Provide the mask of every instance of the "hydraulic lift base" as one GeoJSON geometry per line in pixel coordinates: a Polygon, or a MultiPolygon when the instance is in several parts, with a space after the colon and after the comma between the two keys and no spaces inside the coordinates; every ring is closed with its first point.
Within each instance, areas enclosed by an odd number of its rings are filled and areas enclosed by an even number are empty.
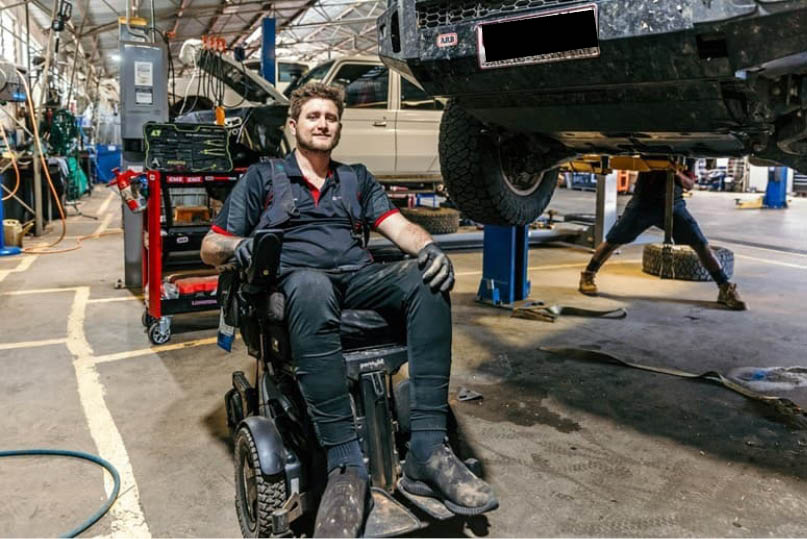
{"type": "Polygon", "coordinates": [[[478,290],[477,302],[504,308],[512,307],[515,302],[528,298],[530,291],[530,283],[528,279],[529,231],[527,226],[506,227],[486,225],[484,229],[483,250],[483,276],[478,290]]]}

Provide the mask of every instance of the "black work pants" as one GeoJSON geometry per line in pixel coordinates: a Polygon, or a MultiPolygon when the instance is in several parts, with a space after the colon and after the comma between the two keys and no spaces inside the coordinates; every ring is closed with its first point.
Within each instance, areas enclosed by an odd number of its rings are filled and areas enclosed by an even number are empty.
{"type": "Polygon", "coordinates": [[[390,325],[405,323],[407,336],[411,402],[410,423],[412,430],[446,430],[447,406],[451,353],[451,311],[448,293],[433,292],[422,280],[422,274],[414,260],[390,264],[372,264],[354,272],[336,273],[305,269],[292,271],[281,278],[280,285],[286,297],[286,311],[292,354],[299,383],[323,447],[349,442],[357,437],[348,392],[345,364],[340,341],[340,318],[342,309],[376,310],[390,325]]]}

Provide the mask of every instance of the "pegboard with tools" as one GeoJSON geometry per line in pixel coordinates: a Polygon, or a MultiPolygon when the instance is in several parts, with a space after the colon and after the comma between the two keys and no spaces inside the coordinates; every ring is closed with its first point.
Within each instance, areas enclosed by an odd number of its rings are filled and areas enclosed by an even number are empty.
{"type": "Polygon", "coordinates": [[[228,145],[229,137],[228,130],[222,126],[193,124],[151,123],[144,125],[146,148],[146,164],[149,169],[167,172],[229,172],[234,168],[228,145]]]}

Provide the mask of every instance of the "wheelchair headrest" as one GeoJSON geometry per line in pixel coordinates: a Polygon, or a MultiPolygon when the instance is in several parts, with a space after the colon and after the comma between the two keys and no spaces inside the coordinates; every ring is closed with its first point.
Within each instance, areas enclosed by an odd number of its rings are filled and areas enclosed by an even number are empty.
{"type": "Polygon", "coordinates": [[[276,278],[279,266],[283,237],[283,230],[267,229],[269,230],[260,230],[255,233],[254,237],[252,262],[246,271],[246,283],[253,285],[267,285],[272,283],[276,278]]]}

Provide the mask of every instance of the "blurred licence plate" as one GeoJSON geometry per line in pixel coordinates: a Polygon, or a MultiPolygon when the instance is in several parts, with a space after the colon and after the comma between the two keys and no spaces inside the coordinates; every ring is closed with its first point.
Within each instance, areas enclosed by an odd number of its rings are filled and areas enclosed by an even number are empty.
{"type": "Polygon", "coordinates": [[[477,28],[477,33],[480,67],[484,69],[553,62],[596,57],[600,55],[598,32],[597,7],[593,4],[570,9],[558,10],[522,17],[503,19],[482,23],[477,28]]]}

